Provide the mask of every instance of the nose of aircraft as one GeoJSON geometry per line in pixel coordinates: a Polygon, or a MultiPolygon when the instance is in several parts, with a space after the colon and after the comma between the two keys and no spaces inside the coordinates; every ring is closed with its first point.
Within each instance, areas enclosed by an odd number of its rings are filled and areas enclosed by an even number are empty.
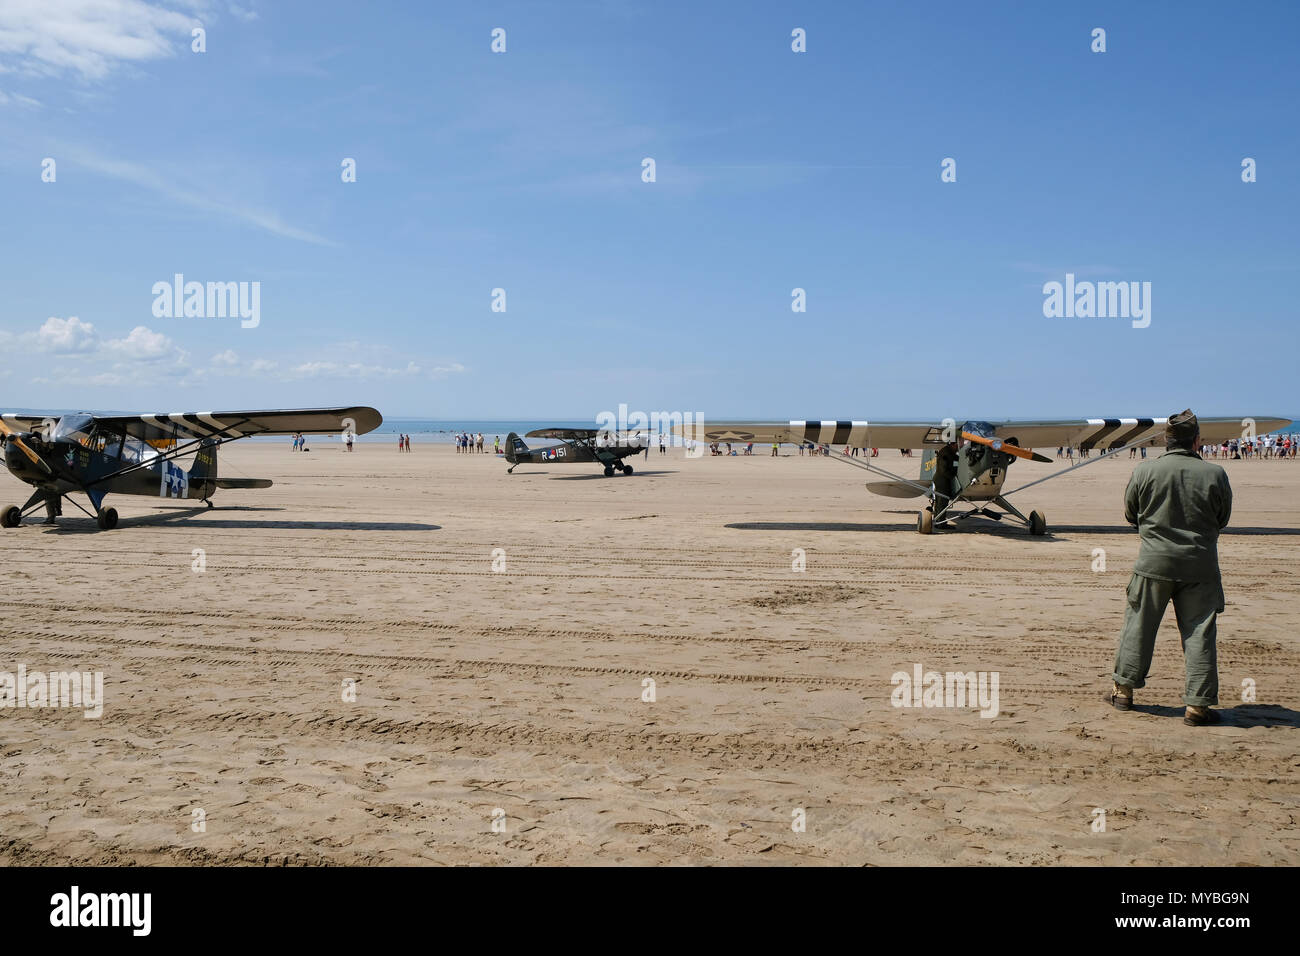
{"type": "Polygon", "coordinates": [[[53,473],[45,462],[32,448],[30,442],[32,435],[10,431],[0,436],[3,440],[4,450],[4,462],[9,471],[21,480],[28,482],[39,481],[47,478],[53,473]]]}

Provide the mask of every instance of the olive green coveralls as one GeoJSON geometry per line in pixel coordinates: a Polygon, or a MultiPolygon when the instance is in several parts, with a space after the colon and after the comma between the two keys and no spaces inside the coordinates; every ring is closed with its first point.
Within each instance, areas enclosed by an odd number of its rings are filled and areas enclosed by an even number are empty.
{"type": "Polygon", "coordinates": [[[1231,517],[1232,493],[1225,470],[1188,449],[1172,448],[1160,457],[1142,462],[1134,470],[1125,493],[1125,519],[1137,526],[1141,540],[1140,551],[1127,591],[1127,608],[1112,675],[1116,683],[1135,688],[1143,687],[1151,665],[1157,632],[1168,603],[1172,600],[1183,645],[1186,674],[1184,701],[1188,706],[1210,706],[1218,703],[1216,617],[1225,608],[1217,552],[1217,538],[1231,517]]]}

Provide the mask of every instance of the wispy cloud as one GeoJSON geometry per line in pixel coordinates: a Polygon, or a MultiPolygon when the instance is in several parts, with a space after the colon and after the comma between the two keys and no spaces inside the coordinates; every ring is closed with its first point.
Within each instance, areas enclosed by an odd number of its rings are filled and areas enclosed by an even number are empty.
{"type": "Polygon", "coordinates": [[[266,231],[286,238],[326,246],[337,246],[335,242],[310,231],[296,227],[286,222],[275,212],[247,205],[234,197],[223,197],[217,184],[186,184],[174,180],[164,171],[138,163],[103,156],[84,150],[70,148],[65,151],[71,161],[103,175],[147,189],[191,208],[248,223],[266,231]]]}
{"type": "Polygon", "coordinates": [[[12,105],[32,109],[40,108],[42,105],[41,101],[35,99],[18,93],[9,93],[0,89],[0,106],[12,105]]]}
{"type": "Polygon", "coordinates": [[[458,362],[420,363],[408,358],[404,365],[395,351],[381,346],[365,346],[355,342],[340,342],[323,355],[302,362],[281,364],[264,359],[242,359],[235,350],[228,349],[212,356],[212,372],[221,375],[249,378],[265,378],[276,381],[298,381],[320,378],[328,380],[377,381],[399,378],[441,378],[465,371],[465,367],[458,362]]]}
{"type": "Polygon", "coordinates": [[[256,11],[250,8],[245,8],[233,3],[229,3],[228,8],[232,15],[244,22],[252,22],[258,20],[260,17],[256,11]]]}
{"type": "Polygon", "coordinates": [[[101,81],[120,66],[173,56],[189,43],[192,29],[202,23],[202,17],[211,10],[204,0],[170,0],[166,2],[143,0],[5,0],[0,5],[0,71],[45,76],[73,75],[85,81],[101,81]]]}

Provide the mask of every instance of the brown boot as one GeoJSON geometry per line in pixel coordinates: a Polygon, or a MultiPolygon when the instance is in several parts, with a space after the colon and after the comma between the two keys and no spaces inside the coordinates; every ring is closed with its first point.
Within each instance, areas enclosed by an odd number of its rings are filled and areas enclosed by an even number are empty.
{"type": "Polygon", "coordinates": [[[1205,706],[1190,706],[1186,707],[1183,723],[1189,726],[1200,726],[1219,723],[1221,718],[1218,712],[1205,706]]]}
{"type": "Polygon", "coordinates": [[[1113,683],[1113,689],[1111,693],[1104,695],[1104,699],[1116,709],[1122,711],[1130,711],[1133,703],[1133,688],[1117,683],[1113,683]]]}

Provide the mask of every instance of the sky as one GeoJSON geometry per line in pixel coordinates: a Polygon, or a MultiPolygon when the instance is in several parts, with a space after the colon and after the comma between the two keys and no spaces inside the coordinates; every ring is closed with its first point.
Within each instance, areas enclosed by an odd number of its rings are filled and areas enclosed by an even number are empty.
{"type": "Polygon", "coordinates": [[[1189,406],[1202,415],[1300,415],[1295,383],[1300,265],[1299,3],[1012,3],[334,2],[187,0],[2,0],[0,33],[0,406],[149,412],[373,404],[389,417],[586,420],[620,405],[721,419],[980,419],[1162,416],[1189,406]],[[1126,282],[1151,291],[1149,318],[1045,316],[1045,283],[1126,282]],[[258,284],[256,326],[229,316],[166,314],[154,289],[181,273],[186,282],[258,284]]]}

